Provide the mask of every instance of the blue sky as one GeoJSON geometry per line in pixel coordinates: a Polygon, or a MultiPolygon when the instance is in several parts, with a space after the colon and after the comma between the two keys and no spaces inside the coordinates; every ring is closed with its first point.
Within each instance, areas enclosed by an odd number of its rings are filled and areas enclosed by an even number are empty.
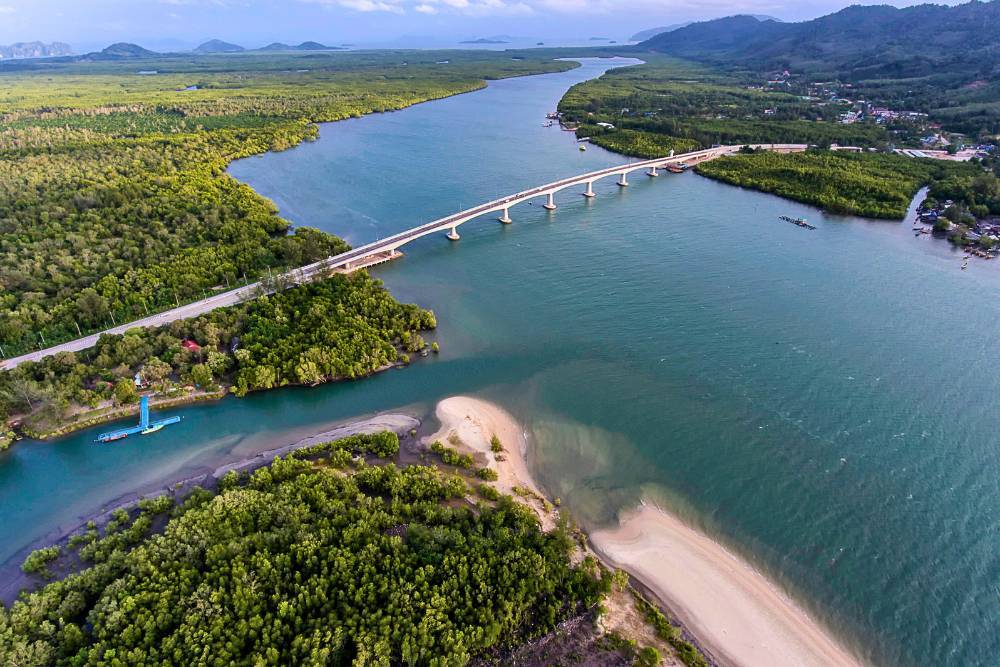
{"type": "MultiPolygon", "coordinates": [[[[309,39],[335,45],[346,43],[365,45],[454,46],[461,40],[491,35],[512,35],[520,42],[581,43],[594,36],[624,40],[638,30],[684,21],[711,18],[739,13],[769,14],[785,20],[803,20],[834,11],[849,3],[844,0],[355,0],[0,0],[0,43],[35,40],[68,42],[80,51],[98,48],[115,41],[132,41],[158,50],[189,48],[209,38],[219,38],[253,48],[274,41],[297,42],[309,39]]],[[[917,3],[904,0],[890,3],[900,6],[917,3]]]]}

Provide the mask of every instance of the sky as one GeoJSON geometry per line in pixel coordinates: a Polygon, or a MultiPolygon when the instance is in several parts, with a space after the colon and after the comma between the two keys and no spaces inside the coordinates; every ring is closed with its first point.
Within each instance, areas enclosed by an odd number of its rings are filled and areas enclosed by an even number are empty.
{"type": "MultiPolygon", "coordinates": [[[[117,41],[134,42],[155,50],[181,50],[191,48],[208,39],[218,38],[252,48],[276,41],[296,43],[310,39],[332,45],[439,47],[456,46],[462,40],[503,35],[513,37],[516,46],[546,40],[547,45],[587,43],[592,36],[624,41],[639,30],[693,20],[702,20],[740,13],[764,14],[792,22],[809,19],[841,9],[849,0],[0,0],[0,44],[32,40],[69,42],[78,53],[96,49],[117,41]]],[[[898,7],[918,3],[914,0],[889,1],[898,7]]]]}

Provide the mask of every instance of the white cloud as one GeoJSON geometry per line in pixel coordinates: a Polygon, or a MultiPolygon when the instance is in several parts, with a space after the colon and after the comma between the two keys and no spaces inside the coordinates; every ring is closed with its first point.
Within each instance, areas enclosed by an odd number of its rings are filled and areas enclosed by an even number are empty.
{"type": "MultiPolygon", "coordinates": [[[[515,15],[530,14],[534,11],[531,6],[522,0],[300,0],[303,2],[343,7],[362,12],[387,12],[403,14],[411,10],[423,14],[430,15],[444,13],[472,16],[515,15]]],[[[183,2],[188,0],[160,0],[168,2],[183,2]]]]}
{"type": "Polygon", "coordinates": [[[301,0],[304,2],[316,4],[335,6],[339,6],[361,12],[387,12],[400,14],[405,13],[407,3],[403,0],[301,0]]]}
{"type": "Polygon", "coordinates": [[[16,8],[12,6],[6,5],[0,5],[0,14],[11,14],[16,12],[16,8]]]}

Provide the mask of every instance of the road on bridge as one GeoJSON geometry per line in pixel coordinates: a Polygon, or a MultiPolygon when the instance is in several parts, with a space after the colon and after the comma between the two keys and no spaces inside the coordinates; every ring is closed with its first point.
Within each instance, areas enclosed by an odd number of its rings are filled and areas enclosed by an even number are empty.
{"type": "MultiPolygon", "coordinates": [[[[490,212],[500,211],[532,198],[603,178],[672,163],[704,161],[736,152],[742,146],[723,146],[715,148],[667,157],[628,163],[564,179],[533,188],[465,210],[348,251],[293,270],[279,277],[291,282],[304,282],[320,274],[338,270],[352,270],[368,259],[382,255],[389,255],[401,246],[429,234],[451,228],[490,212]]],[[[232,306],[252,299],[271,290],[259,281],[251,284],[89,335],[0,362],[0,369],[9,370],[25,362],[34,361],[62,352],[74,352],[93,347],[102,334],[122,334],[131,328],[163,326],[177,320],[192,318],[222,307],[232,306]]],[[[804,151],[808,146],[796,144],[770,144],[757,147],[786,152],[804,151]]]]}

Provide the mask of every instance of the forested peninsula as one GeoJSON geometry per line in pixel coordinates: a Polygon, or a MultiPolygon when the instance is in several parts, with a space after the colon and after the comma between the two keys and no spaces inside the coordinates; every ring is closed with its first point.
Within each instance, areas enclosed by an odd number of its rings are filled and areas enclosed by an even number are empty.
{"type": "MultiPolygon", "coordinates": [[[[538,56],[518,57],[487,53],[423,52],[406,52],[167,56],[114,60],[24,61],[0,64],[0,356],[7,357],[98,331],[348,249],[345,242],[321,231],[301,227],[292,234],[273,204],[224,172],[231,160],[271,150],[282,150],[317,137],[316,123],[399,109],[413,104],[482,88],[489,79],[569,69],[577,65],[538,56]]],[[[113,418],[138,399],[134,381],[163,401],[191,400],[232,385],[238,392],[356,377],[397,361],[397,354],[424,346],[414,332],[434,326],[432,314],[399,304],[371,279],[340,277],[324,285],[310,286],[155,331],[135,331],[105,338],[91,351],[63,354],[0,373],[0,417],[30,435],[44,435],[113,418]]],[[[0,448],[9,443],[14,433],[0,427],[0,448]]]]}
{"type": "MultiPolygon", "coordinates": [[[[609,665],[657,665],[666,649],[689,667],[707,667],[707,661],[655,607],[629,586],[626,573],[608,569],[583,547],[583,536],[564,518],[546,532],[528,503],[496,491],[486,467],[473,474],[471,457],[457,457],[458,466],[441,463],[452,449],[437,442],[422,463],[400,467],[392,462],[401,449],[398,434],[382,431],[304,447],[251,472],[228,472],[215,490],[196,488],[179,496],[161,495],[115,511],[106,525],[89,524],[64,544],[33,551],[22,567],[41,584],[7,608],[0,606],[0,655],[21,666],[131,664],[139,663],[285,665],[289,664],[438,665],[493,664],[552,664],[587,657],[609,665]],[[642,638],[641,642],[612,628],[624,626],[642,638]]],[[[493,436],[494,451],[504,452],[504,444],[493,436]]]]}

